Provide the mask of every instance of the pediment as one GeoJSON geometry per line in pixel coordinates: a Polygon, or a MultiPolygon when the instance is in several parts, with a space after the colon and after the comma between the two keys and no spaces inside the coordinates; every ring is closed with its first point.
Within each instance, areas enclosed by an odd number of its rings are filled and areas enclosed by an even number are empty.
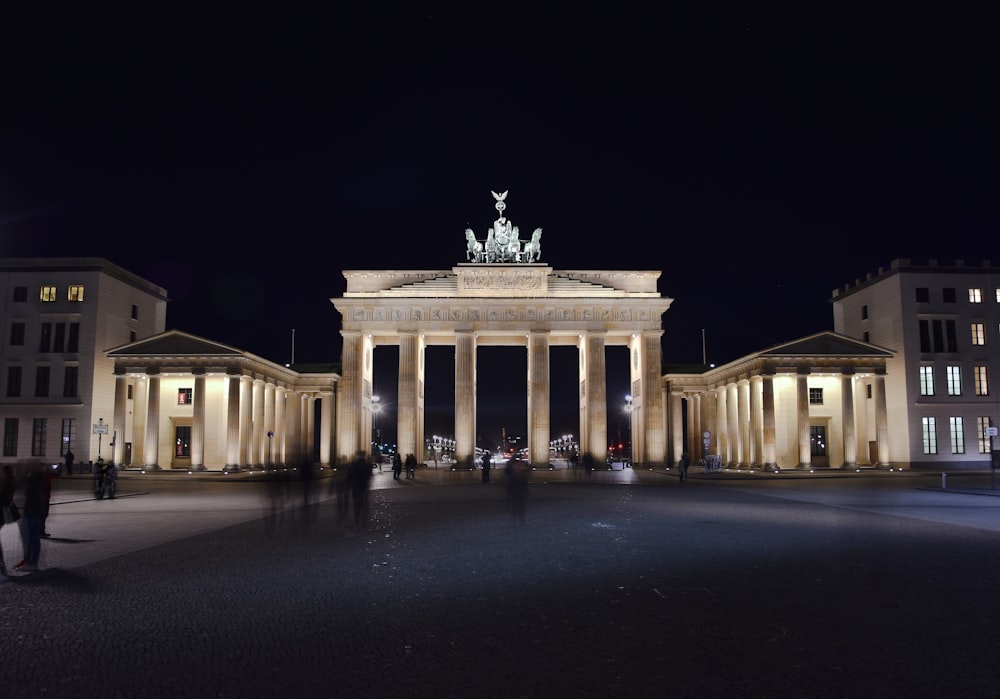
{"type": "Polygon", "coordinates": [[[758,356],[765,357],[842,356],[860,357],[872,357],[887,358],[893,356],[892,352],[883,348],[848,337],[834,332],[826,331],[795,340],[761,351],[758,356]]]}
{"type": "Polygon", "coordinates": [[[148,338],[111,349],[106,353],[110,357],[161,356],[195,356],[200,357],[223,356],[243,356],[247,353],[238,349],[177,330],[170,330],[148,338]]]}

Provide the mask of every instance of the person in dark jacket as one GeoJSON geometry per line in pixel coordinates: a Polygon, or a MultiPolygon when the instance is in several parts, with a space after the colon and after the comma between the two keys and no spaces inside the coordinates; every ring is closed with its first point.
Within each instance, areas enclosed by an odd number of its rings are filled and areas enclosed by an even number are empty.
{"type": "Polygon", "coordinates": [[[22,539],[24,547],[24,561],[16,568],[25,571],[37,571],[46,509],[45,492],[45,479],[43,473],[38,470],[33,470],[25,480],[24,495],[24,505],[20,524],[22,528],[22,539]]]}

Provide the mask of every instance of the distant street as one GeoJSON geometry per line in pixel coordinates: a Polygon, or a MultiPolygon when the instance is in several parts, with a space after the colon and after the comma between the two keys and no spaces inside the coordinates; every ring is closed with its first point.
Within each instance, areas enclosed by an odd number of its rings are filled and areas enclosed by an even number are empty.
{"type": "MultiPolygon", "coordinates": [[[[394,481],[390,472],[375,473],[368,520],[360,524],[337,507],[335,478],[317,479],[307,507],[301,482],[278,487],[243,477],[124,474],[116,500],[93,501],[84,478],[58,481],[39,573],[18,575],[0,586],[0,624],[5,632],[5,697],[209,696],[576,697],[649,696],[732,697],[997,696],[998,670],[1000,503],[984,474],[951,477],[949,492],[940,492],[938,475],[887,474],[837,478],[721,478],[695,473],[682,485],[671,473],[640,471],[595,472],[589,480],[569,471],[531,473],[522,521],[510,507],[501,468],[491,484],[480,483],[478,474],[420,468],[414,481],[394,481]]],[[[15,526],[1,532],[9,570],[21,554],[15,526]]]]}

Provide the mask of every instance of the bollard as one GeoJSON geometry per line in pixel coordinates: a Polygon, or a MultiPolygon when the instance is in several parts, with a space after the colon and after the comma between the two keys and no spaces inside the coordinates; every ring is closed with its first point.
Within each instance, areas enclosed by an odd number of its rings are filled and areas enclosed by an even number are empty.
{"type": "Polygon", "coordinates": [[[943,471],[941,474],[941,487],[942,489],[946,489],[947,485],[947,474],[943,471]]]}

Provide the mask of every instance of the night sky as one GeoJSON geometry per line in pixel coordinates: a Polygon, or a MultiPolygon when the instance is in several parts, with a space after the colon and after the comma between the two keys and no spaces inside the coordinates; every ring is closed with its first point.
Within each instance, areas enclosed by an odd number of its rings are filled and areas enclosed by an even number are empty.
{"type": "MultiPolygon", "coordinates": [[[[168,289],[167,325],[277,360],[296,362],[339,362],[339,315],[329,300],[344,293],[344,269],[448,269],[465,259],[465,227],[483,236],[496,216],[490,191],[508,191],[506,216],[525,233],[542,226],[542,261],[557,269],[661,270],[660,292],[676,300],[664,317],[664,364],[728,360],[832,327],[831,291],[899,258],[999,262],[997,54],[986,17],[913,11],[898,15],[810,9],[782,15],[746,9],[727,12],[519,14],[499,4],[460,14],[382,8],[380,15],[287,8],[208,10],[203,6],[137,4],[131,9],[0,10],[0,257],[100,255],[168,289]]],[[[485,375],[512,375],[504,364],[485,375]]]]}

